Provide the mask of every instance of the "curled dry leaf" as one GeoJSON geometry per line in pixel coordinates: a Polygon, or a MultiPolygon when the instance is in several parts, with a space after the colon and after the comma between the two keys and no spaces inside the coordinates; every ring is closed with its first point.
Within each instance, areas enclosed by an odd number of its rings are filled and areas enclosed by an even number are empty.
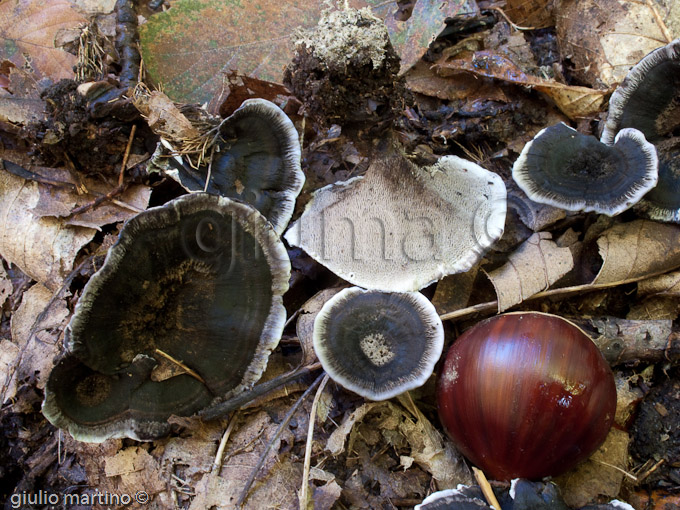
{"type": "Polygon", "coordinates": [[[662,20],[656,16],[651,2],[632,2],[621,0],[562,0],[559,7],[556,25],[557,35],[563,58],[569,58],[573,65],[573,74],[577,79],[596,88],[606,88],[622,81],[629,69],[651,51],[670,42],[668,31],[662,20]]]}
{"type": "Polygon", "coordinates": [[[43,389],[53,365],[53,360],[60,351],[59,342],[61,332],[66,324],[66,319],[70,315],[64,299],[53,300],[53,293],[41,284],[36,284],[24,293],[21,304],[12,316],[11,323],[12,340],[19,348],[18,356],[14,359],[15,369],[14,376],[17,382],[36,376],[37,381],[36,386],[43,389]]]}
{"type": "Polygon", "coordinates": [[[610,284],[661,274],[680,267],[680,226],[660,223],[646,220],[636,220],[631,222],[618,224],[607,230],[597,239],[597,245],[603,264],[592,284],[610,284]]]}
{"type": "Polygon", "coordinates": [[[680,297],[680,271],[674,271],[669,273],[650,278],[639,282],[637,288],[638,295],[658,295],[672,297],[680,297]]]}
{"type": "Polygon", "coordinates": [[[80,24],[86,23],[86,19],[74,9],[68,0],[52,0],[46,3],[36,0],[8,0],[0,3],[0,58],[11,60],[19,68],[27,67],[35,72],[36,78],[46,77],[56,82],[60,79],[74,77],[72,68],[76,63],[76,57],[59,48],[55,48],[55,37],[60,30],[74,28],[80,24]]]}
{"type": "Polygon", "coordinates": [[[506,56],[498,54],[491,51],[484,50],[475,52],[466,58],[454,58],[444,55],[436,64],[438,68],[451,70],[466,71],[475,75],[504,81],[533,88],[546,95],[553,100],[558,108],[571,119],[575,119],[594,115],[600,111],[604,103],[607,91],[597,90],[585,87],[566,85],[555,81],[542,79],[538,77],[527,74],[506,56]]]}
{"type": "Polygon", "coordinates": [[[7,262],[16,264],[24,273],[53,291],[58,289],[72,269],[75,258],[80,249],[93,238],[95,229],[65,225],[63,221],[53,218],[36,218],[31,212],[39,200],[38,183],[27,181],[3,171],[0,174],[0,254],[7,262]]]}
{"type": "Polygon", "coordinates": [[[510,255],[507,263],[501,267],[487,274],[495,289],[498,299],[498,311],[502,312],[537,293],[545,290],[573,268],[573,260],[571,250],[567,248],[560,248],[552,240],[552,234],[545,232],[533,234],[515,252],[510,255]]]}
{"type": "Polygon", "coordinates": [[[579,508],[589,503],[599,496],[614,498],[619,494],[623,480],[625,476],[624,472],[628,467],[628,445],[630,440],[627,432],[612,428],[602,446],[587,460],[569,472],[555,479],[556,484],[560,487],[564,501],[571,507],[579,508]]]}
{"type": "Polygon", "coordinates": [[[505,13],[515,24],[523,27],[542,28],[552,26],[554,23],[553,10],[554,12],[554,3],[550,0],[507,0],[505,13]]]}

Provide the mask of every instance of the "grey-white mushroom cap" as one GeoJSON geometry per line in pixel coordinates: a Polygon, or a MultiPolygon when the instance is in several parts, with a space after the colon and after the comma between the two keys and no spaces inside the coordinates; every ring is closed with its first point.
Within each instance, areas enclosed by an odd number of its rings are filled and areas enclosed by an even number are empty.
{"type": "Polygon", "coordinates": [[[433,305],[421,293],[390,293],[353,287],[341,291],[325,303],[314,322],[313,343],[315,352],[324,369],[333,380],[345,388],[371,400],[385,400],[423,385],[432,374],[443,349],[444,336],[442,323],[433,305]]]}
{"type": "Polygon", "coordinates": [[[652,51],[631,68],[623,82],[619,85],[610,98],[608,115],[600,140],[609,145],[613,144],[617,133],[624,128],[630,127],[640,130],[648,141],[655,142],[668,134],[680,125],[680,39],[676,39],[667,45],[652,51]]]}
{"type": "Polygon", "coordinates": [[[473,266],[503,233],[507,205],[505,184],[499,176],[471,162],[455,156],[445,156],[432,166],[422,168],[416,166],[396,151],[373,161],[365,176],[330,185],[317,190],[302,215],[284,235],[290,245],[299,246],[318,262],[350,283],[364,288],[395,292],[410,292],[419,290],[447,275],[466,271],[473,266]]]}
{"type": "Polygon", "coordinates": [[[512,168],[513,179],[529,198],[535,201],[571,211],[595,212],[613,216],[626,210],[636,203],[658,183],[658,160],[655,147],[647,141],[640,131],[630,128],[623,129],[616,136],[614,145],[605,145],[594,137],[584,135],[562,123],[541,130],[532,141],[526,144],[512,168]]]}

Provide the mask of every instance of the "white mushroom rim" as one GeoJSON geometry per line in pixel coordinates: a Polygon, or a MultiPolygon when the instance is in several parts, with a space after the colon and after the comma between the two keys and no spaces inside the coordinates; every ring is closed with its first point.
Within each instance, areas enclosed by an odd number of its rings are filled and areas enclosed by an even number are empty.
{"type": "Polygon", "coordinates": [[[443,326],[433,305],[420,292],[394,293],[352,287],[341,291],[326,302],[314,321],[313,343],[315,352],[324,369],[333,380],[347,389],[372,400],[385,400],[423,385],[433,373],[435,365],[441,356],[444,340],[443,326]]]}

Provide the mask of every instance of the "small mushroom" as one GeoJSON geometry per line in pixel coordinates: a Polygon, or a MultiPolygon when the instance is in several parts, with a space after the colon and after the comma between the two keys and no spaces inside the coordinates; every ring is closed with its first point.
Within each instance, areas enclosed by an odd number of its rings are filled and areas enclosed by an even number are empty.
{"type": "Polygon", "coordinates": [[[290,244],[301,247],[313,258],[347,281],[365,288],[396,292],[416,291],[447,275],[468,270],[503,233],[506,210],[506,189],[501,177],[473,163],[454,156],[444,156],[431,167],[417,167],[396,150],[388,151],[372,163],[364,176],[322,188],[315,193],[300,219],[291,226],[285,237],[290,244]]]}
{"type": "Polygon", "coordinates": [[[680,39],[676,39],[670,43],[651,52],[636,64],[628,73],[625,79],[614,92],[610,99],[608,116],[601,137],[601,142],[611,145],[619,131],[624,128],[634,128],[642,132],[647,140],[654,143],[668,136],[680,126],[680,39]]]}
{"type": "Polygon", "coordinates": [[[414,510],[491,510],[494,508],[486,503],[483,498],[466,495],[459,489],[447,489],[433,493],[426,498],[419,504],[414,507],[414,510]]]}
{"type": "Polygon", "coordinates": [[[659,161],[658,166],[659,177],[657,186],[647,193],[641,201],[636,205],[635,210],[650,219],[658,221],[680,223],[680,137],[675,137],[655,143],[659,161]]]}
{"type": "Polygon", "coordinates": [[[220,124],[219,131],[223,141],[218,143],[210,165],[203,164],[197,169],[185,163],[179,164],[175,158],[164,159],[165,172],[190,192],[207,192],[245,201],[260,211],[272,224],[279,235],[283,232],[291,218],[296,198],[300,192],[305,180],[301,167],[301,152],[298,134],[292,122],[280,108],[270,101],[258,98],[245,100],[240,107],[220,124]]]}
{"type": "Polygon", "coordinates": [[[291,266],[284,246],[267,220],[251,206],[222,197],[197,192],[136,215],[124,227],[116,244],[110,249],[103,267],[87,282],[65,334],[67,353],[53,369],[47,382],[43,413],[55,426],[68,430],[78,440],[97,442],[116,436],[147,440],[166,434],[170,429],[167,419],[172,415],[189,416],[216,401],[241,392],[256,382],[265,369],[270,351],[278,344],[286,317],[281,297],[287,289],[291,266]],[[162,376],[155,371],[168,359],[179,370],[162,376]]]}
{"type": "Polygon", "coordinates": [[[529,198],[535,201],[571,211],[592,211],[612,216],[623,212],[641,199],[643,195],[656,185],[658,176],[656,150],[639,131],[629,128],[620,131],[613,146],[603,144],[593,137],[584,135],[561,123],[541,130],[523,149],[512,169],[513,179],[529,198]]]}
{"type": "Polygon", "coordinates": [[[314,322],[313,343],[315,352],[324,369],[333,380],[342,386],[366,398],[373,400],[385,400],[424,384],[431,375],[443,349],[443,326],[433,305],[420,293],[390,293],[353,287],[341,291],[325,303],[314,322]]]}

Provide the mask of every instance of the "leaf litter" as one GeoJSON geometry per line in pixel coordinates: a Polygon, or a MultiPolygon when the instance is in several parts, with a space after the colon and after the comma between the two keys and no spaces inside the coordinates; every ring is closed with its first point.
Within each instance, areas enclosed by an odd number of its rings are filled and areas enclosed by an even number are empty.
{"type": "MultiPolygon", "coordinates": [[[[0,374],[10,374],[6,390],[17,402],[4,408],[0,423],[12,445],[26,444],[8,423],[21,423],[45,447],[31,456],[10,448],[9,465],[39,467],[31,481],[15,474],[29,490],[52,487],[58,475],[75,486],[87,485],[113,493],[145,490],[159,508],[232,508],[255,465],[264,459],[244,508],[298,508],[311,402],[306,400],[283,429],[279,423],[310,383],[309,377],[264,397],[225,420],[177,419],[187,427],[181,435],[141,445],[115,439],[100,445],[88,445],[54,433],[35,413],[42,383],[56,351],[76,293],[91,270],[73,271],[95,238],[95,247],[136,211],[180,193],[170,184],[160,181],[132,185],[112,203],[101,203],[75,227],[68,213],[93,201],[73,190],[81,186],[102,197],[111,191],[111,177],[99,172],[73,180],[63,160],[40,166],[13,159],[35,175],[24,179],[3,171],[4,195],[0,204],[8,220],[0,231],[0,250],[9,273],[22,270],[39,283],[18,294],[23,303],[11,310],[11,339],[3,338],[0,374]],[[36,175],[70,184],[60,189],[34,179],[36,175]],[[63,297],[53,298],[65,282],[70,287],[63,297]],[[263,457],[267,442],[273,439],[272,449],[263,457]]],[[[410,91],[417,96],[406,101],[398,119],[400,139],[418,159],[459,152],[479,159],[505,177],[511,162],[526,141],[545,126],[569,116],[585,132],[593,129],[592,121],[602,112],[610,85],[620,80],[618,72],[637,58],[636,53],[612,56],[610,48],[625,49],[616,31],[634,31],[641,40],[660,40],[665,19],[672,29],[672,10],[657,2],[659,13],[651,25],[633,25],[615,9],[604,25],[580,16],[575,27],[560,19],[568,3],[512,2],[497,6],[419,0],[404,21],[396,20],[397,4],[382,7],[410,91]],[[563,78],[578,70],[577,59],[566,54],[546,66],[533,60],[531,47],[543,34],[515,28],[530,26],[547,30],[549,40],[581,33],[601,39],[588,53],[608,60],[577,80],[563,78]],[[495,30],[483,27],[459,35],[436,37],[440,33],[483,18],[493,13],[495,30]],[[568,60],[575,68],[562,73],[568,60]],[[537,99],[528,88],[546,95],[537,99]]],[[[670,322],[677,317],[677,227],[627,217],[607,222],[588,216],[538,210],[518,199],[510,221],[524,223],[502,248],[492,252],[470,272],[444,279],[431,290],[439,311],[456,329],[465,328],[471,318],[505,308],[535,307],[568,315],[588,310],[606,319],[585,318],[616,366],[622,390],[630,390],[628,409],[662,374],[673,373],[679,336],[670,322]]],[[[269,42],[277,37],[288,38],[303,24],[314,25],[323,7],[315,3],[302,17],[263,1],[261,11],[248,10],[246,21],[258,31],[251,47],[241,42],[240,61],[225,57],[224,43],[206,30],[208,41],[195,44],[207,12],[218,8],[206,1],[193,12],[180,0],[166,14],[152,17],[141,32],[151,76],[168,94],[149,92],[161,104],[147,110],[141,129],[160,124],[172,131],[181,120],[175,102],[205,101],[219,97],[211,106],[213,114],[239,94],[267,95],[288,106],[306,140],[304,153],[311,190],[365,171],[367,155],[356,135],[339,123],[322,127],[297,116],[295,99],[275,81],[292,57],[291,46],[279,61],[269,42]],[[184,47],[213,58],[202,59],[213,71],[202,69],[189,79],[163,78],[184,47]],[[277,24],[276,11],[297,19],[291,25],[277,24]],[[222,74],[232,64],[243,76],[222,74]],[[250,74],[273,79],[273,86],[250,74]]],[[[412,507],[432,490],[473,482],[467,469],[438,428],[430,384],[397,402],[367,403],[331,384],[318,396],[314,434],[311,439],[310,499],[316,508],[355,508],[412,507]]],[[[20,61],[16,52],[1,56],[14,59],[6,76],[18,94],[0,94],[0,135],[10,143],[3,148],[3,158],[26,150],[16,133],[41,117],[43,100],[25,77],[60,79],[68,53],[50,47],[20,61]],[[52,68],[41,63],[47,54],[53,56],[52,68]]],[[[642,501],[640,486],[631,481],[627,443],[636,439],[617,429],[591,460],[559,482],[566,500],[574,507],[616,496],[642,501]]],[[[308,347],[292,357],[276,353],[269,378],[314,361],[309,342],[314,313],[339,281],[296,254],[298,286],[290,298],[289,315],[301,309],[296,331],[290,325],[281,350],[289,350],[298,340],[308,347]]],[[[244,37],[249,32],[226,17],[218,31],[244,37]]],[[[18,289],[2,274],[0,291],[6,306],[18,289]]],[[[138,149],[125,169],[130,177],[148,156],[138,149]]],[[[110,148],[120,156],[130,131],[110,148]]],[[[62,6],[65,19],[77,19],[68,10],[62,6]]],[[[33,4],[5,2],[6,7],[33,4]]],[[[651,9],[649,1],[636,8],[651,9]]],[[[22,37],[7,39],[20,45],[22,37]]]]}

